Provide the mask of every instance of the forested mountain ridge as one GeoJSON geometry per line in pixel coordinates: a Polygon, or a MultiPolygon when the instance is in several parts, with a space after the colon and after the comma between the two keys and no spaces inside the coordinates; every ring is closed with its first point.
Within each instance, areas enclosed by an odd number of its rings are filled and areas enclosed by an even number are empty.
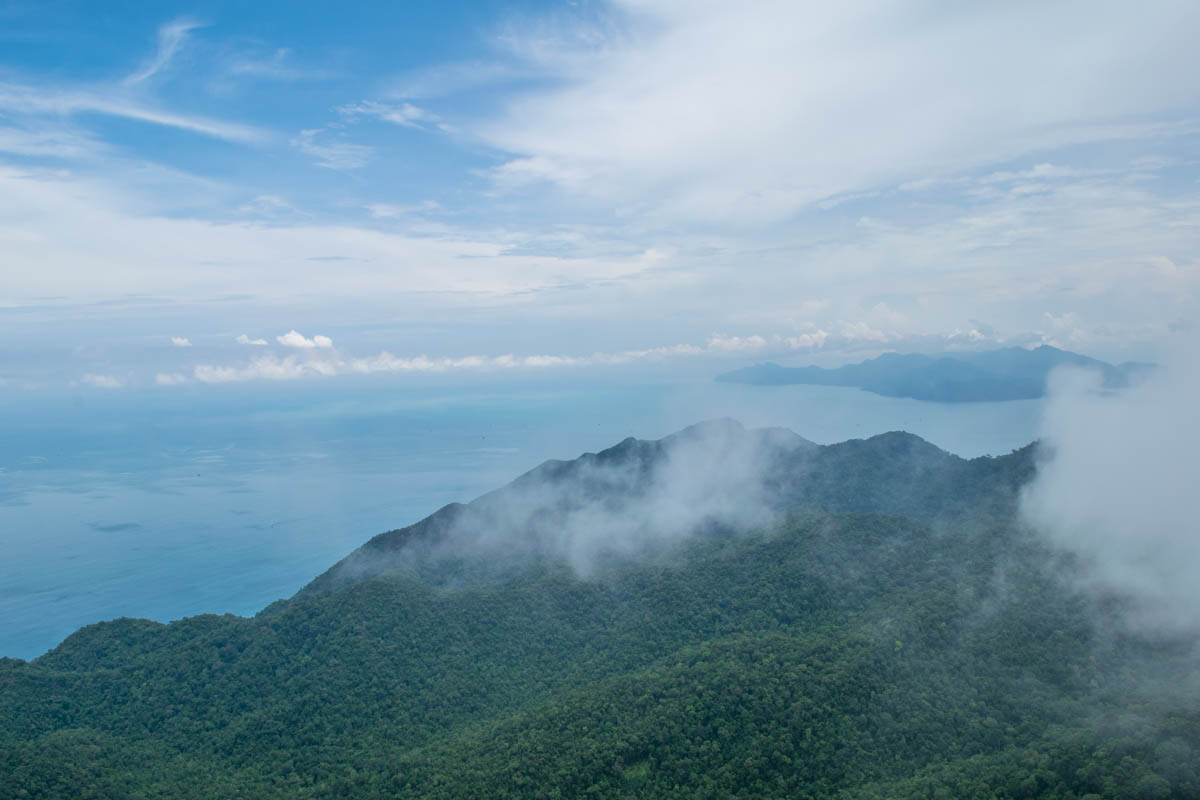
{"type": "Polygon", "coordinates": [[[457,569],[489,571],[512,561],[521,566],[530,558],[564,555],[563,531],[571,537],[570,547],[587,541],[589,558],[599,559],[613,551],[643,551],[711,527],[743,529],[770,522],[779,513],[807,508],[838,512],[872,512],[904,515],[928,523],[1013,515],[1018,488],[1034,473],[1035,444],[1002,458],[961,459],[911,434],[898,431],[822,447],[784,429],[747,430],[735,421],[723,419],[700,423],[657,441],[629,439],[598,453],[587,453],[571,461],[550,461],[469,504],[451,504],[412,526],[377,535],[306,588],[310,592],[403,565],[436,582],[446,575],[445,561],[455,561],[457,569]],[[623,541],[633,531],[636,542],[623,541]]]}
{"type": "Polygon", "coordinates": [[[1098,373],[1105,389],[1123,389],[1155,369],[1154,364],[1130,362],[1114,365],[1086,356],[1046,345],[1031,349],[1013,347],[981,352],[962,352],[938,355],[889,353],[858,363],[830,369],[815,366],[787,367],[768,362],[720,374],[715,380],[722,382],[773,385],[801,384],[857,387],[883,396],[904,397],[933,402],[989,402],[1040,398],[1046,394],[1048,376],[1056,368],[1066,366],[1088,369],[1098,373]]]}
{"type": "Polygon", "coordinates": [[[1017,495],[1036,467],[1033,447],[997,458],[961,460],[905,433],[820,447],[791,435],[718,421],[652,443],[633,440],[572,462],[550,462],[475,503],[444,509],[418,525],[382,535],[300,593],[253,618],[200,616],[169,624],[124,619],[84,628],[38,660],[0,662],[0,797],[1040,797],[1200,797],[1194,754],[1200,743],[1200,718],[1191,699],[1169,691],[1193,670],[1187,641],[1146,641],[1123,632],[1117,606],[1071,590],[1060,576],[1072,566],[1015,522],[1017,495]],[[632,547],[618,531],[644,513],[674,530],[648,547],[632,547]],[[549,534],[585,535],[590,522],[618,543],[573,550],[549,534]],[[742,495],[768,511],[740,514],[727,503],[742,495]],[[480,522],[528,527],[479,535],[469,527],[480,522]],[[483,546],[481,558],[455,558],[454,549],[469,541],[483,546]]]}

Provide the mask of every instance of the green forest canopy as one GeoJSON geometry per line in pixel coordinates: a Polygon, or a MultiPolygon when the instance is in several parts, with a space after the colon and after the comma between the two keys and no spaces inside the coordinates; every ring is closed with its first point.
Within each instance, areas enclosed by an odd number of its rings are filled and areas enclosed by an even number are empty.
{"type": "MultiPolygon", "coordinates": [[[[491,573],[455,563],[457,581],[433,574],[435,564],[382,558],[438,528],[429,522],[378,537],[361,552],[378,557],[379,570],[329,574],[253,618],[204,615],[166,625],[128,618],[86,627],[34,662],[0,660],[0,797],[28,797],[847,797],[1147,798],[1200,796],[1200,711],[1184,687],[1194,671],[1190,642],[1139,637],[1122,626],[1119,603],[1073,591],[1063,578],[1074,566],[1020,527],[1016,495],[1035,467],[1032,447],[1000,458],[960,460],[905,434],[828,447],[798,446],[774,468],[807,476],[782,494],[795,501],[771,523],[751,531],[705,530],[672,549],[582,575],[552,557],[491,573]]],[[[625,444],[594,459],[659,459],[654,443],[625,444]]],[[[553,469],[560,492],[585,473],[570,461],[553,469]]]]}

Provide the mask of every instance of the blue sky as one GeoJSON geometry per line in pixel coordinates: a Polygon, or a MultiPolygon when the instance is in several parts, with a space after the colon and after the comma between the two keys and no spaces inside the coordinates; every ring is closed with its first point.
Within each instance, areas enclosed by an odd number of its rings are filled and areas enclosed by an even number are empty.
{"type": "Polygon", "coordinates": [[[763,360],[832,363],[891,349],[937,349],[1048,342],[1111,359],[1152,358],[1193,323],[1200,272],[1200,55],[1194,45],[1200,10],[1194,2],[895,3],[697,2],[627,0],[609,3],[7,3],[0,6],[0,390],[112,390],[255,381],[332,380],[341,375],[542,372],[763,360]]]}

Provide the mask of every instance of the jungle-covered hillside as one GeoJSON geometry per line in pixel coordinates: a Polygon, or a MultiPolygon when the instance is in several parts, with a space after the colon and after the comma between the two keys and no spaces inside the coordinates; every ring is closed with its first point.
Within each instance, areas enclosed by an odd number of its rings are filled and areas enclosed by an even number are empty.
{"type": "Polygon", "coordinates": [[[1077,564],[1022,527],[1017,512],[1019,490],[1036,469],[1036,446],[997,458],[959,459],[905,433],[821,447],[783,431],[747,431],[728,421],[697,426],[656,442],[629,441],[570,462],[550,462],[495,493],[371,540],[295,596],[252,617],[200,616],[165,624],[129,618],[88,626],[34,662],[0,660],[0,797],[613,798],[1085,798],[1200,797],[1200,718],[1191,641],[1146,636],[1125,624],[1119,600],[1074,589],[1077,564]]]}

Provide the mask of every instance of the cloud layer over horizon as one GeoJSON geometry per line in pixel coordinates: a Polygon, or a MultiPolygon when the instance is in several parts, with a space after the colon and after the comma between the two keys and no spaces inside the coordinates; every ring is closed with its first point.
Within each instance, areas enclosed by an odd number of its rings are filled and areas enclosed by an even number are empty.
{"type": "MultiPolygon", "coordinates": [[[[187,340],[198,359],[157,364],[123,385],[190,373],[196,360],[233,375],[204,352],[206,343],[279,344],[299,355],[341,347],[444,364],[476,358],[571,358],[702,345],[715,330],[731,340],[820,341],[820,352],[848,359],[870,340],[878,347],[949,341],[973,331],[977,346],[1047,342],[1111,360],[1153,359],[1173,331],[1193,323],[1200,284],[1200,164],[1200,55],[1191,41],[1200,8],[1188,2],[936,5],[860,2],[831,6],[615,0],[578,6],[480,7],[473,28],[439,14],[414,29],[397,9],[376,9],[370,22],[332,19],[317,27],[265,3],[234,19],[172,4],[118,17],[104,37],[79,23],[75,43],[34,7],[12,12],[13,35],[49,42],[40,50],[15,42],[0,62],[0,242],[7,256],[0,334],[45,343],[34,372],[18,357],[0,361],[4,386],[58,386],[136,366],[150,342],[187,340]],[[250,336],[263,330],[325,330],[312,338],[250,336]],[[245,35],[251,28],[275,30],[271,42],[245,35]]],[[[287,374],[286,356],[259,362],[287,374]]]]}

